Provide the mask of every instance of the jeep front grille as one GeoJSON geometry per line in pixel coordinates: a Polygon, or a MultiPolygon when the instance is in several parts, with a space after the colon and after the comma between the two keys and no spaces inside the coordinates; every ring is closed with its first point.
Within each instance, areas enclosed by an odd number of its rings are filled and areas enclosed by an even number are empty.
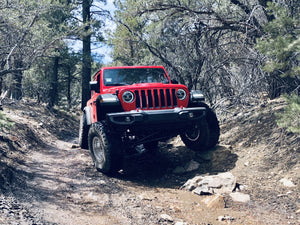
{"type": "Polygon", "coordinates": [[[136,108],[145,109],[156,109],[169,108],[173,108],[177,106],[177,104],[176,89],[148,89],[146,90],[135,90],[136,102],[136,108]]]}

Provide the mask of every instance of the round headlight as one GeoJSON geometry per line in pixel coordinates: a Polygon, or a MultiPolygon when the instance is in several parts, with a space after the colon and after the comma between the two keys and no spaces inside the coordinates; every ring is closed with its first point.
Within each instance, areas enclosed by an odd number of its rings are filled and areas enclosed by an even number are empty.
{"type": "Polygon", "coordinates": [[[123,93],[122,98],[124,102],[129,103],[133,102],[134,100],[134,95],[131,91],[127,91],[123,93]]]}
{"type": "Polygon", "coordinates": [[[182,89],[178,89],[177,92],[177,98],[180,100],[184,100],[185,99],[187,95],[186,91],[182,89]]]}

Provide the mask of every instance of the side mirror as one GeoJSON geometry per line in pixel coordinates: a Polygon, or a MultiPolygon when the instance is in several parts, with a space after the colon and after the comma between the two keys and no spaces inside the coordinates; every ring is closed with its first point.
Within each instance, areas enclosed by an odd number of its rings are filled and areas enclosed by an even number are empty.
{"type": "Polygon", "coordinates": [[[92,81],[88,84],[90,85],[90,89],[91,91],[95,91],[96,93],[100,93],[100,86],[97,81],[92,81]]]}
{"type": "Polygon", "coordinates": [[[190,91],[190,100],[193,102],[204,101],[205,99],[203,93],[199,90],[194,90],[190,91]]]}

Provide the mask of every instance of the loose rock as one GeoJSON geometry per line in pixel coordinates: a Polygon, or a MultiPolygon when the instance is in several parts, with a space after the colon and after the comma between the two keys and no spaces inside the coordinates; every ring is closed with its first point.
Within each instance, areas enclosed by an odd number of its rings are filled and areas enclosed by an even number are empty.
{"type": "Polygon", "coordinates": [[[235,193],[231,193],[230,196],[231,197],[233,201],[237,202],[241,202],[246,203],[250,201],[250,196],[248,194],[244,194],[239,192],[233,192],[235,193]]]}
{"type": "Polygon", "coordinates": [[[152,201],[155,197],[149,195],[145,193],[143,193],[138,196],[141,200],[143,200],[152,201]]]}
{"type": "Polygon", "coordinates": [[[161,214],[160,217],[160,221],[174,222],[172,221],[174,221],[172,217],[166,214],[161,214]]]}
{"type": "Polygon", "coordinates": [[[235,219],[233,217],[229,216],[219,216],[218,219],[218,221],[222,222],[223,221],[232,221],[235,219]]]}
{"type": "Polygon", "coordinates": [[[193,171],[198,169],[200,165],[199,163],[193,160],[192,160],[189,162],[184,166],[180,166],[176,167],[173,171],[173,173],[178,174],[180,174],[193,171]]]}
{"type": "Polygon", "coordinates": [[[296,186],[291,180],[284,178],[283,178],[279,181],[286,187],[296,187],[296,186]]]}
{"type": "Polygon", "coordinates": [[[176,225],[188,225],[186,224],[188,223],[179,221],[174,224],[176,225]]]}
{"type": "Polygon", "coordinates": [[[193,160],[190,161],[190,162],[186,164],[185,168],[186,172],[190,172],[198,169],[200,165],[199,163],[193,160]]]}
{"type": "Polygon", "coordinates": [[[209,196],[202,200],[201,202],[203,202],[206,206],[208,208],[216,209],[225,208],[225,203],[224,199],[222,195],[212,195],[214,196],[209,196]]]}

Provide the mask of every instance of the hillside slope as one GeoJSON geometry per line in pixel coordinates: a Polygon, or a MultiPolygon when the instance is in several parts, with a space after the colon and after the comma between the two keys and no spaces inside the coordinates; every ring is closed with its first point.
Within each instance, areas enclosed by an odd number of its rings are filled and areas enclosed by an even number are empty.
{"type": "Polygon", "coordinates": [[[271,210],[277,210],[290,213],[299,212],[300,204],[300,197],[299,193],[300,187],[300,139],[299,135],[293,134],[277,126],[276,121],[276,114],[282,112],[285,105],[284,99],[280,99],[270,100],[254,104],[247,107],[236,107],[231,114],[226,116],[222,122],[222,130],[221,143],[231,146],[235,154],[239,155],[235,167],[232,171],[237,177],[240,182],[248,186],[248,191],[252,197],[256,202],[268,207],[271,210]],[[289,188],[288,182],[291,184],[289,188]]]}
{"type": "Polygon", "coordinates": [[[51,111],[44,106],[41,106],[36,103],[29,100],[24,100],[20,102],[8,101],[4,106],[4,111],[1,112],[3,117],[0,124],[4,124],[0,128],[0,155],[1,159],[0,164],[0,192],[12,191],[14,182],[18,182],[23,183],[24,181],[18,179],[18,173],[23,171],[16,171],[16,165],[24,163],[25,155],[42,147],[51,146],[52,143],[58,140],[64,140],[77,137],[78,124],[77,117],[69,113],[58,110],[53,110],[51,111]],[[14,177],[18,180],[13,180],[14,177]]]}

